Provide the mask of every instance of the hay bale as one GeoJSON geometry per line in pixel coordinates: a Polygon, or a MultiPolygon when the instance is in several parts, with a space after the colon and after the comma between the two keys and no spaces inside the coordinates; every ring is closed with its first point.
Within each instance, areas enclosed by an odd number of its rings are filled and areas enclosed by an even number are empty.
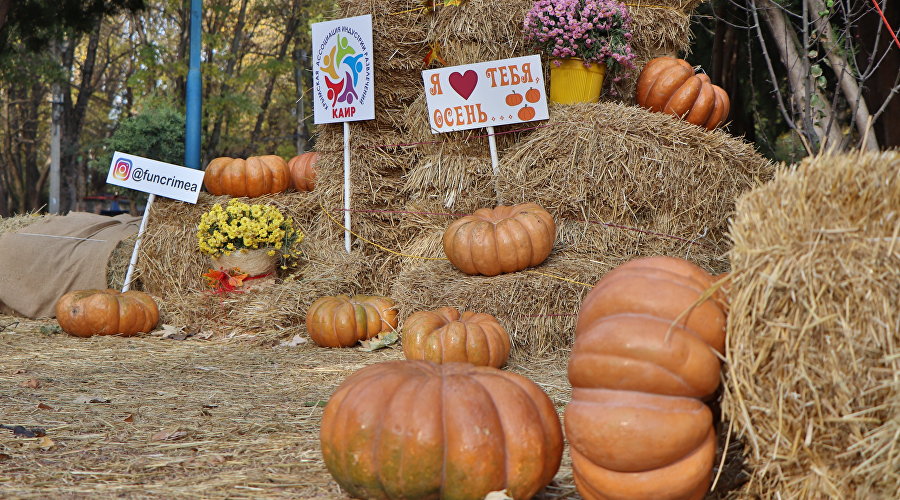
{"type": "Polygon", "coordinates": [[[569,251],[588,256],[620,248],[620,253],[634,257],[640,255],[671,254],[673,242],[700,241],[701,245],[688,244],[696,254],[686,257],[713,272],[723,272],[727,267],[724,255],[728,248],[727,221],[738,195],[771,177],[775,166],[755,152],[752,146],[721,131],[710,132],[671,116],[617,103],[603,103],[552,107],[548,127],[535,131],[501,158],[501,175],[498,181],[500,196],[507,203],[530,201],[540,204],[558,219],[607,228],[599,236],[594,230],[563,237],[570,244],[569,251]],[[605,239],[622,231],[633,232],[647,237],[636,246],[618,247],[623,242],[605,243],[605,239]]]}
{"type": "MultiPolygon", "coordinates": [[[[137,236],[138,235],[134,235],[119,242],[110,255],[107,264],[107,275],[106,279],[108,287],[119,290],[123,287],[125,278],[137,236]]],[[[0,217],[0,235],[10,232],[14,232],[40,221],[48,215],[35,212],[27,214],[9,217],[0,217]]],[[[141,287],[133,287],[137,290],[141,287]]]]}
{"type": "Polygon", "coordinates": [[[370,273],[360,253],[346,254],[339,240],[322,233],[320,229],[327,226],[316,222],[322,215],[318,200],[310,193],[287,192],[250,199],[250,203],[274,204],[284,215],[294,217],[295,227],[304,233],[301,263],[297,268],[279,274],[280,280],[273,285],[257,288],[250,292],[217,295],[210,292],[202,275],[211,267],[208,257],[198,250],[196,238],[196,228],[202,214],[210,209],[214,203],[227,203],[229,196],[215,197],[202,192],[196,205],[161,199],[152,208],[141,247],[136,275],[145,290],[161,299],[164,321],[185,327],[192,332],[204,332],[209,335],[224,336],[292,328],[303,323],[308,306],[319,296],[355,292],[360,288],[356,278],[370,273]]]}
{"type": "Polygon", "coordinates": [[[733,240],[726,388],[722,406],[725,414],[746,442],[746,456],[751,478],[744,491],[750,496],[768,498],[895,498],[900,486],[900,300],[900,152],[887,152],[816,157],[779,172],[773,181],[741,197],[730,233],[733,240]]]}

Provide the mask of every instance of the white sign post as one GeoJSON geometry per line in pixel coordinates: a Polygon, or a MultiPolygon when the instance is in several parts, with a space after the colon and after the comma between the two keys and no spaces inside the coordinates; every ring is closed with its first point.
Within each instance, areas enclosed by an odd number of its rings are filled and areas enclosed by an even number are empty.
{"type": "Polygon", "coordinates": [[[537,55],[422,71],[431,128],[433,134],[486,127],[488,136],[494,176],[499,175],[499,169],[494,126],[549,119],[541,60],[537,55]]]}
{"type": "Polygon", "coordinates": [[[146,227],[148,216],[156,195],[196,204],[203,181],[205,172],[116,151],[113,156],[106,183],[150,193],[144,212],[126,275],[122,293],[129,290],[134,267],[136,263],[142,237],[146,227]]]}
{"type": "Polygon", "coordinates": [[[370,120],[375,118],[372,28],[371,15],[360,16],[312,24],[314,123],[318,124],[342,122],[344,135],[344,196],[345,250],[350,253],[350,229],[351,225],[350,208],[350,121],[370,120]]]}

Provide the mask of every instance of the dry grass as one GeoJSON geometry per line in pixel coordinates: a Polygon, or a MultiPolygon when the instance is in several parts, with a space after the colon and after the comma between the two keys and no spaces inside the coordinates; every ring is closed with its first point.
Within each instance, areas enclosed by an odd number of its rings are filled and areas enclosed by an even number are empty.
{"type": "MultiPolygon", "coordinates": [[[[399,347],[368,353],[353,349],[322,349],[310,344],[282,348],[274,337],[256,338],[254,342],[175,340],[146,335],[133,338],[103,337],[81,339],[50,331],[55,321],[36,322],[0,316],[0,384],[7,389],[0,401],[0,424],[43,429],[47,436],[28,438],[14,435],[10,430],[0,428],[0,497],[27,499],[60,498],[318,498],[347,499],[325,469],[318,442],[318,432],[324,405],[344,378],[359,368],[382,361],[403,359],[399,347]]],[[[561,415],[571,395],[566,375],[567,351],[551,356],[514,355],[506,369],[530,378],[547,393],[561,415]]],[[[537,499],[577,499],[567,447],[560,470],[552,484],[538,495],[537,499]]],[[[717,491],[707,498],[722,498],[725,492],[717,491]]]]}
{"type": "MultiPolygon", "coordinates": [[[[403,358],[399,348],[366,353],[355,349],[322,349],[306,343],[296,347],[273,347],[270,342],[213,342],[166,340],[148,335],[135,338],[99,337],[84,339],[39,331],[40,326],[53,325],[0,316],[0,349],[5,353],[0,364],[0,384],[7,388],[0,402],[0,424],[44,428],[48,439],[18,437],[0,428],[0,459],[4,472],[0,479],[0,498],[345,498],[324,467],[317,438],[324,403],[347,375],[368,364],[403,358]],[[32,379],[39,381],[39,388],[21,386],[32,379]]],[[[569,397],[563,356],[534,361],[512,360],[509,369],[532,379],[548,393],[560,413],[569,397]]],[[[553,484],[541,498],[571,498],[574,488],[567,459],[553,484]]]]}
{"type": "Polygon", "coordinates": [[[731,309],[728,328],[727,390],[722,408],[747,445],[746,456],[752,477],[744,493],[760,498],[895,498],[900,484],[900,288],[900,155],[896,152],[816,157],[779,172],[774,181],[740,198],[733,226],[731,309]]]}

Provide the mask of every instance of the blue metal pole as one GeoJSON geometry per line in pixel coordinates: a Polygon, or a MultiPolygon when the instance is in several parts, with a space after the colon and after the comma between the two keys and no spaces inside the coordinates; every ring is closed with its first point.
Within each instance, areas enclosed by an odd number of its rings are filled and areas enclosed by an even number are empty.
{"type": "Polygon", "coordinates": [[[200,64],[201,44],[201,27],[202,13],[201,0],[191,0],[190,31],[190,64],[187,78],[186,97],[185,166],[195,169],[200,169],[201,124],[202,100],[202,88],[200,64]]]}

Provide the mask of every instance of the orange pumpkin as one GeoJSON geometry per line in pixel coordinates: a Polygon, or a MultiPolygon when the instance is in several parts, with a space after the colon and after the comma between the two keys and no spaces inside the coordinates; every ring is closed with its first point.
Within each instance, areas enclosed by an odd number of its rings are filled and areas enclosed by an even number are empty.
{"type": "Polygon", "coordinates": [[[399,499],[404,498],[439,498],[482,499],[488,492],[506,489],[509,496],[518,499],[531,498],[552,480],[559,468],[563,447],[561,428],[553,403],[537,385],[522,376],[489,367],[477,367],[467,363],[436,364],[424,361],[390,361],[365,367],[347,378],[330,398],[322,418],[320,437],[322,455],[327,468],[340,486],[355,498],[399,499]]]}
{"type": "Polygon", "coordinates": [[[694,68],[684,60],[666,56],[653,59],[645,65],[639,76],[636,89],[636,104],[654,111],[673,114],[693,124],[712,130],[725,122],[729,114],[730,100],[726,92],[720,87],[713,85],[706,74],[694,74],[694,68]]]}
{"type": "Polygon", "coordinates": [[[720,378],[720,355],[724,352],[726,312],[720,292],[704,297],[714,278],[692,263],[667,256],[635,259],[607,273],[585,298],[579,312],[568,375],[574,392],[565,412],[565,431],[570,444],[576,485],[584,499],[702,499],[710,482],[716,446],[711,410],[702,402],[717,390],[720,378]]]}
{"type": "Polygon", "coordinates": [[[292,158],[288,163],[293,188],[299,191],[313,191],[315,187],[317,174],[315,167],[318,157],[318,152],[307,152],[292,158]]]}
{"type": "Polygon", "coordinates": [[[290,172],[286,163],[280,156],[272,155],[266,155],[241,159],[225,157],[216,158],[209,163],[205,171],[204,182],[209,193],[215,195],[227,195],[235,197],[257,197],[266,194],[283,192],[289,187],[290,179],[290,172]]]}
{"type": "Polygon", "coordinates": [[[344,295],[320,297],[310,307],[307,313],[306,324],[309,335],[316,344],[322,347],[352,347],[360,341],[369,339],[381,333],[396,329],[398,323],[397,312],[394,301],[388,297],[357,295],[350,297],[344,295]]]}
{"type": "Polygon", "coordinates": [[[524,203],[513,206],[499,206],[493,209],[479,209],[474,214],[460,218],[450,224],[443,236],[443,247],[448,260],[461,271],[467,274],[491,276],[518,271],[541,264],[551,253],[555,239],[556,227],[553,218],[546,210],[534,203],[524,203]]]}
{"type": "Polygon", "coordinates": [[[95,290],[77,290],[66,293],[56,302],[55,311],[57,320],[61,328],[68,333],[81,337],[88,337],[94,335],[110,335],[133,336],[140,332],[151,332],[159,322],[159,309],[153,298],[143,292],[132,290],[122,293],[114,289],[95,290]]]}
{"type": "Polygon", "coordinates": [[[411,360],[425,360],[438,363],[449,362],[466,362],[479,366],[490,366],[498,368],[504,365],[508,358],[511,347],[510,336],[495,317],[488,314],[469,311],[460,313],[456,308],[442,307],[432,311],[422,311],[412,314],[404,323],[402,329],[402,344],[405,357],[411,360]]]}

